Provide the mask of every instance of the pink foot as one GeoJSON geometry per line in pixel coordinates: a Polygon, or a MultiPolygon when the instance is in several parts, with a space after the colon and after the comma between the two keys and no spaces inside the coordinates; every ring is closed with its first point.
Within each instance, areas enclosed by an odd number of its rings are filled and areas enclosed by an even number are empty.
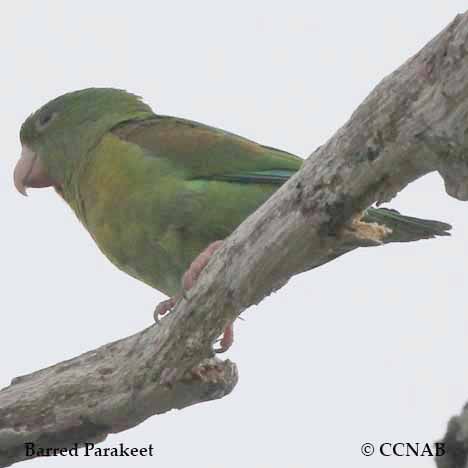
{"type": "Polygon", "coordinates": [[[234,336],[233,323],[230,323],[225,329],[222,337],[220,341],[220,347],[213,350],[217,353],[222,353],[228,350],[232,345],[234,340],[234,336]]]}
{"type": "Polygon", "coordinates": [[[187,271],[183,274],[182,281],[183,290],[186,291],[192,288],[204,268],[205,268],[214,252],[220,248],[223,241],[219,240],[210,244],[206,249],[201,252],[191,264],[187,271]]]}
{"type": "Polygon", "coordinates": [[[159,317],[164,315],[172,310],[185,292],[193,287],[201,272],[205,267],[213,254],[222,244],[223,241],[219,240],[212,243],[198,255],[184,274],[182,278],[182,293],[161,302],[156,307],[154,313],[154,318],[155,322],[159,322],[159,317]]]}
{"type": "MultiPolygon", "coordinates": [[[[221,246],[223,242],[221,239],[212,243],[203,251],[197,256],[183,276],[182,281],[183,290],[184,292],[192,288],[201,273],[208,263],[211,257],[221,246]]],[[[220,347],[214,350],[217,353],[222,353],[228,350],[232,346],[234,339],[233,323],[230,323],[225,329],[222,337],[220,341],[220,347]]]]}
{"type": "Polygon", "coordinates": [[[159,316],[163,316],[164,315],[173,309],[179,300],[181,296],[182,295],[178,294],[177,295],[166,300],[160,302],[156,307],[154,311],[154,318],[155,322],[159,322],[159,316]]]}
{"type": "MultiPolygon", "coordinates": [[[[159,323],[159,316],[165,315],[167,313],[172,310],[185,292],[193,287],[199,276],[208,263],[211,257],[221,246],[223,241],[219,240],[212,243],[196,257],[182,277],[182,283],[183,293],[175,296],[159,303],[154,312],[154,320],[159,323]]],[[[234,339],[233,323],[230,323],[225,329],[221,339],[219,348],[215,349],[215,353],[222,353],[226,351],[232,346],[234,339]]]]}

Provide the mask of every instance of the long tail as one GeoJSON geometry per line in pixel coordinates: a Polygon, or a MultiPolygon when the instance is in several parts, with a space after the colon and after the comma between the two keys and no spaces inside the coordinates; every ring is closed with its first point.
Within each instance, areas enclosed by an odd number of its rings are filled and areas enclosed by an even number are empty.
{"type": "Polygon", "coordinates": [[[431,238],[438,236],[447,236],[451,234],[448,232],[453,226],[443,222],[431,220],[427,220],[406,216],[401,214],[396,210],[384,208],[368,208],[362,220],[370,223],[375,222],[389,228],[393,231],[383,239],[383,243],[396,242],[407,242],[431,238]]]}

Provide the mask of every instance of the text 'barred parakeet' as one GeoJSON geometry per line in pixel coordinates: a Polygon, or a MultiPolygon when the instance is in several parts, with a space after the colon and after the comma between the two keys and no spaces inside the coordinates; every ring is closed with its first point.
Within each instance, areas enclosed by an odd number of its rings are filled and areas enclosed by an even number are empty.
{"type": "MultiPolygon", "coordinates": [[[[53,187],[71,207],[104,254],[120,269],[172,297],[159,305],[158,312],[163,313],[173,307],[180,291],[182,278],[185,288],[189,288],[218,246],[243,220],[263,203],[293,174],[301,167],[302,159],[289,153],[259,144],[228,132],[192,121],[156,114],[136,96],[122,90],[103,88],[92,88],[69,93],[52,100],[30,116],[22,125],[20,135],[22,154],[14,172],[14,182],[19,192],[26,194],[26,187],[53,187]]],[[[409,241],[446,234],[450,226],[444,223],[403,216],[393,210],[369,208],[364,218],[368,222],[375,221],[393,230],[388,242],[409,241]]],[[[226,328],[220,350],[226,350],[232,342],[232,324],[226,328]]]]}

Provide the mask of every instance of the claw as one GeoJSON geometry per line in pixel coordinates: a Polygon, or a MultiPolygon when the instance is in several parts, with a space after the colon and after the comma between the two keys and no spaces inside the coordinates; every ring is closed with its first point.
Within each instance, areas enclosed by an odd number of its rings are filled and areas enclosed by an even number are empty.
{"type": "Polygon", "coordinates": [[[220,345],[219,347],[214,349],[215,354],[216,353],[223,353],[227,351],[232,345],[234,340],[234,336],[233,323],[230,323],[225,329],[222,337],[220,341],[219,340],[220,345]]]}
{"type": "Polygon", "coordinates": [[[160,302],[156,307],[153,314],[155,322],[159,324],[160,324],[160,321],[159,316],[162,316],[171,311],[176,305],[180,299],[180,295],[176,295],[166,300],[160,302]]]}

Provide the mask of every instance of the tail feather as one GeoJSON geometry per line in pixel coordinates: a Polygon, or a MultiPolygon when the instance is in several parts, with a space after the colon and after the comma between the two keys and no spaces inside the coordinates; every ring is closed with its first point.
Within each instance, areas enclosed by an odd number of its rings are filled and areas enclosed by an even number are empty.
{"type": "Polygon", "coordinates": [[[391,229],[392,231],[383,241],[384,243],[395,242],[408,242],[423,239],[427,239],[439,236],[450,236],[449,230],[453,227],[446,223],[438,221],[421,219],[407,216],[401,214],[396,210],[384,208],[369,208],[361,220],[371,223],[375,222],[391,229]]]}

